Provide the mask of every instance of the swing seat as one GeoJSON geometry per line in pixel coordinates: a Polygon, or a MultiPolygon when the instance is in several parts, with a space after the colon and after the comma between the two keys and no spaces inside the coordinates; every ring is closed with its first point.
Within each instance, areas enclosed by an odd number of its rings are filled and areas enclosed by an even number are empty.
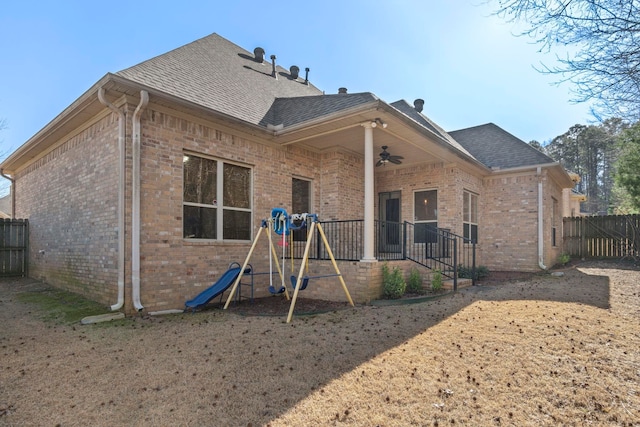
{"type": "MultiPolygon", "coordinates": [[[[309,281],[309,276],[304,276],[302,279],[302,284],[301,282],[300,290],[302,290],[306,289],[307,286],[309,281]]],[[[293,289],[295,290],[296,287],[297,277],[294,275],[291,276],[291,281],[293,289]]]]}
{"type": "Polygon", "coordinates": [[[269,286],[269,292],[272,294],[277,295],[275,294],[280,294],[285,292],[285,287],[283,286],[278,289],[272,286],[269,286]]]}

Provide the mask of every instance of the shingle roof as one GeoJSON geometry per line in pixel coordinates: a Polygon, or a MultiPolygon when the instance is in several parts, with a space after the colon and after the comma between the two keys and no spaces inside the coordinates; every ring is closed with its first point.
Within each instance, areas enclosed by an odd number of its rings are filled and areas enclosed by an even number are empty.
{"type": "Polygon", "coordinates": [[[276,98],[290,98],[302,96],[322,95],[322,91],[310,84],[304,84],[304,78],[293,79],[289,72],[280,66],[276,67],[277,79],[271,76],[272,66],[270,62],[257,63],[252,54],[215,33],[129,68],[119,71],[117,75],[150,87],[254,124],[264,123],[264,119],[276,98]]]}
{"type": "Polygon", "coordinates": [[[365,93],[343,94],[338,94],[289,98],[277,98],[260,124],[265,126],[268,124],[277,125],[282,124],[286,127],[359,106],[379,99],[374,94],[366,92],[365,93]]]}
{"type": "Polygon", "coordinates": [[[464,153],[473,157],[473,155],[438,125],[405,101],[406,100],[400,100],[390,104],[392,106],[404,114],[441,137],[447,141],[448,143],[464,153]]]}
{"type": "Polygon", "coordinates": [[[554,160],[525,142],[492,123],[449,132],[450,135],[464,147],[477,159],[488,167],[502,169],[543,164],[554,163],[554,160]]]}

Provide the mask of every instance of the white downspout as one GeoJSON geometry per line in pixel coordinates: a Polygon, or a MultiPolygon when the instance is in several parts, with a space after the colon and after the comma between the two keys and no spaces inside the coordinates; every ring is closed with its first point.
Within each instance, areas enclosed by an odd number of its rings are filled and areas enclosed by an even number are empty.
{"type": "Polygon", "coordinates": [[[364,128],[364,230],[363,243],[364,245],[363,262],[372,262],[376,261],[374,249],[375,243],[375,227],[374,204],[374,166],[373,143],[373,127],[375,127],[375,122],[367,122],[362,124],[364,128]]]}
{"type": "Polygon", "coordinates": [[[541,167],[537,167],[538,187],[538,264],[541,269],[546,270],[548,269],[544,264],[544,233],[543,220],[544,216],[543,207],[543,192],[542,171],[541,167]]]}
{"type": "Polygon", "coordinates": [[[140,102],[134,112],[132,119],[133,146],[132,173],[132,230],[132,300],[135,310],[140,311],[144,308],[140,300],[140,221],[141,217],[140,212],[140,151],[141,139],[140,130],[141,126],[140,119],[143,110],[148,103],[148,92],[143,90],[140,93],[141,97],[140,102]]]}
{"type": "Polygon", "coordinates": [[[98,91],[98,98],[100,102],[114,112],[118,117],[118,193],[118,217],[117,221],[118,227],[118,285],[117,303],[109,307],[113,311],[119,310],[124,306],[125,282],[125,217],[124,213],[125,205],[125,122],[125,113],[106,100],[104,96],[105,92],[102,86],[98,91]]]}

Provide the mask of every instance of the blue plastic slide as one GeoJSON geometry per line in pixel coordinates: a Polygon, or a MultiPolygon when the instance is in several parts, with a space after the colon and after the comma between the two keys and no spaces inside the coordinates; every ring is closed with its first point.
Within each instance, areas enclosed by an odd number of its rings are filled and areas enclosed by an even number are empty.
{"type": "Polygon", "coordinates": [[[220,279],[211,286],[199,294],[194,298],[185,302],[185,310],[188,308],[195,310],[209,303],[214,298],[226,291],[230,287],[231,287],[237,278],[241,270],[241,267],[232,267],[227,270],[220,279]]]}

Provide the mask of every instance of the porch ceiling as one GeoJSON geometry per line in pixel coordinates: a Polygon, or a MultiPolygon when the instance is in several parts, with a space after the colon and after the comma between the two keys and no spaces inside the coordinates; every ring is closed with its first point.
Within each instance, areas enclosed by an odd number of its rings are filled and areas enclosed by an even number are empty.
{"type": "Polygon", "coordinates": [[[377,125],[373,130],[374,155],[376,162],[383,146],[387,146],[390,154],[405,157],[400,165],[388,163],[384,166],[385,170],[438,162],[452,163],[470,159],[464,158],[445,142],[435,135],[431,136],[425,133],[423,128],[418,129],[393,115],[378,109],[371,109],[345,117],[340,117],[287,133],[287,129],[282,130],[282,134],[275,137],[275,141],[281,145],[288,145],[292,144],[301,145],[320,152],[334,150],[338,148],[364,156],[364,132],[363,123],[371,122],[378,118],[387,124],[386,128],[377,125]]]}

